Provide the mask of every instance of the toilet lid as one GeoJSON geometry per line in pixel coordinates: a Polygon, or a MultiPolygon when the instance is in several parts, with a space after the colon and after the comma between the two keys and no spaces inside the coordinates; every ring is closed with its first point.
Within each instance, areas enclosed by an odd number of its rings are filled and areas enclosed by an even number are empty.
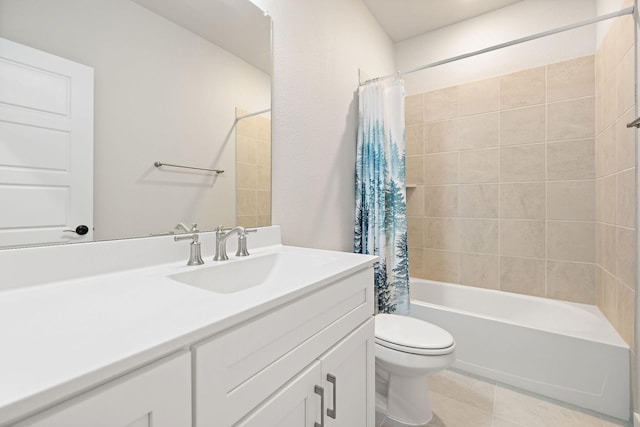
{"type": "Polygon", "coordinates": [[[421,320],[406,316],[387,314],[379,314],[375,316],[375,333],[376,343],[397,350],[415,354],[445,354],[453,351],[454,345],[454,340],[451,334],[437,326],[421,320]]]}

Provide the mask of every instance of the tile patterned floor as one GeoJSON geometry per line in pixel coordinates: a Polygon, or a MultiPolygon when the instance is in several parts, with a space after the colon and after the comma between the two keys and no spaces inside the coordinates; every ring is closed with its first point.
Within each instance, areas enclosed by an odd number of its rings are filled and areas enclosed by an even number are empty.
{"type": "MultiPolygon", "coordinates": [[[[451,370],[447,370],[430,377],[430,393],[434,416],[428,427],[630,427],[630,425],[619,420],[611,419],[603,415],[583,410],[555,401],[514,389],[508,386],[451,370]]],[[[378,414],[376,414],[376,427],[398,427],[378,414]]]]}

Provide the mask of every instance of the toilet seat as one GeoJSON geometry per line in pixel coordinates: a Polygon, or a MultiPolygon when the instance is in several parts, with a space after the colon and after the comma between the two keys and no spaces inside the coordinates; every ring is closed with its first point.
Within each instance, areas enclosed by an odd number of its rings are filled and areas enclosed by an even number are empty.
{"type": "Polygon", "coordinates": [[[442,355],[452,353],[455,347],[453,336],[443,329],[437,326],[424,321],[406,316],[387,314],[379,314],[375,316],[375,342],[381,346],[401,352],[419,355],[442,355]]]}

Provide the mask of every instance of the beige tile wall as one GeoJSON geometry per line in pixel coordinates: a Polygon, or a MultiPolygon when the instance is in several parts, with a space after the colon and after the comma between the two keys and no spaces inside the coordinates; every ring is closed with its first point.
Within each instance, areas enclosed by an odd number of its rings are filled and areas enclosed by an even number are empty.
{"type": "Polygon", "coordinates": [[[596,238],[595,93],[594,56],[588,56],[551,65],[408,97],[406,102],[408,207],[410,262],[412,276],[594,304],[596,300],[596,238]]]}
{"type": "Polygon", "coordinates": [[[594,56],[588,56],[493,78],[407,97],[407,165],[410,267],[412,276],[521,293],[596,304],[596,268],[595,93],[594,56]]]}
{"type": "MultiPolygon", "coordinates": [[[[271,225],[271,126],[270,119],[260,116],[254,116],[238,121],[236,128],[236,159],[237,165],[236,188],[236,208],[237,224],[247,227],[266,226],[271,225]]],[[[237,109],[236,116],[247,115],[248,111],[237,109]]]]}
{"type": "Polygon", "coordinates": [[[628,343],[632,342],[635,293],[635,134],[624,126],[634,118],[633,20],[628,16],[616,20],[596,55],[583,57],[480,81],[406,97],[407,183],[410,266],[411,276],[598,305],[628,343]]]}
{"type": "Polygon", "coordinates": [[[634,327],[634,305],[636,288],[635,265],[636,256],[635,241],[635,147],[634,132],[626,127],[626,123],[634,119],[634,75],[633,22],[631,16],[618,18],[609,31],[595,55],[596,121],[595,169],[596,173],[595,213],[596,219],[596,298],[598,306],[628,343],[632,343],[634,327]]]}

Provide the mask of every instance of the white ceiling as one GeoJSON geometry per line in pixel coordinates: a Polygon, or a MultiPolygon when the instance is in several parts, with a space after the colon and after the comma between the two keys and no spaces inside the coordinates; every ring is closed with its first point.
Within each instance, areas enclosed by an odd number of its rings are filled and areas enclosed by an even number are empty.
{"type": "Polygon", "coordinates": [[[522,0],[363,0],[366,5],[386,32],[394,42],[402,41],[448,25],[463,21],[512,4],[522,0]]]}

